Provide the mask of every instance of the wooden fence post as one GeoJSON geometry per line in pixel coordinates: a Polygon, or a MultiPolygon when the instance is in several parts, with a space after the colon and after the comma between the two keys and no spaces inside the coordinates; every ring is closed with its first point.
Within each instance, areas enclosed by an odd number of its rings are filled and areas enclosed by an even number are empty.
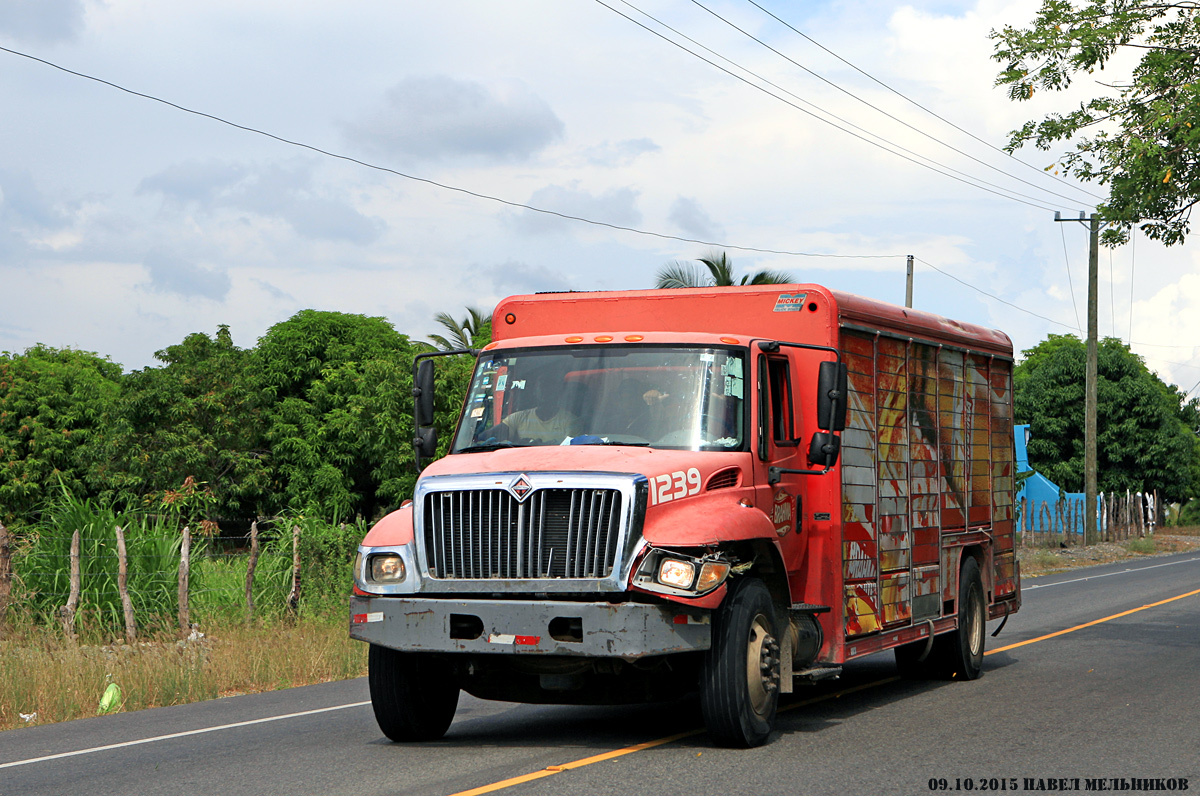
{"type": "Polygon", "coordinates": [[[1022,547],[1029,547],[1028,514],[1029,506],[1029,502],[1026,497],[1022,497],[1020,501],[1020,518],[1019,529],[1021,532],[1021,541],[1022,547]]]}
{"type": "Polygon", "coordinates": [[[253,579],[259,555],[257,520],[251,523],[250,534],[250,541],[251,545],[245,584],[245,596],[247,608],[246,622],[250,623],[253,619],[254,610],[253,591],[253,579]]]}
{"type": "Polygon", "coordinates": [[[191,541],[190,526],[185,525],[182,535],[178,576],[178,620],[181,633],[186,635],[190,627],[189,592],[190,554],[191,541]]]}
{"type": "Polygon", "coordinates": [[[78,528],[73,532],[70,553],[69,593],[67,602],[60,611],[66,637],[72,640],[76,639],[75,626],[75,620],[81,589],[81,562],[80,558],[81,538],[80,530],[78,528]]]}
{"type": "Polygon", "coordinates": [[[293,527],[293,568],[292,589],[287,601],[288,608],[293,614],[297,613],[301,589],[301,569],[299,548],[300,532],[300,526],[296,523],[293,527]]]}
{"type": "Polygon", "coordinates": [[[1127,488],[1126,499],[1126,518],[1124,539],[1128,539],[1132,532],[1133,528],[1132,499],[1132,495],[1127,488]]]}
{"type": "Polygon", "coordinates": [[[1138,539],[1144,538],[1146,534],[1146,509],[1145,505],[1142,501],[1141,492],[1136,492],[1134,496],[1137,502],[1135,509],[1134,522],[1138,530],[1138,539]]]}
{"type": "Polygon", "coordinates": [[[12,569],[11,564],[11,546],[9,530],[0,521],[0,637],[2,637],[5,625],[6,614],[11,592],[12,569]]]}
{"type": "Polygon", "coordinates": [[[124,531],[122,527],[117,524],[115,531],[117,540],[118,562],[118,589],[123,608],[124,615],[126,642],[132,645],[136,639],[136,625],[133,607],[128,590],[128,563],[124,531]]]}

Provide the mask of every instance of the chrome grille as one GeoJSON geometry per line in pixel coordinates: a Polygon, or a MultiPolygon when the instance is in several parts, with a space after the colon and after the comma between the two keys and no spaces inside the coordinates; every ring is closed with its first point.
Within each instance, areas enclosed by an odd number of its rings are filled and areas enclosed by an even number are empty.
{"type": "Polygon", "coordinates": [[[524,502],[518,502],[508,491],[499,489],[442,491],[427,494],[424,504],[424,541],[429,573],[434,578],[463,579],[578,579],[607,577],[612,571],[620,544],[622,498],[618,489],[543,489],[532,492],[524,502]]]}

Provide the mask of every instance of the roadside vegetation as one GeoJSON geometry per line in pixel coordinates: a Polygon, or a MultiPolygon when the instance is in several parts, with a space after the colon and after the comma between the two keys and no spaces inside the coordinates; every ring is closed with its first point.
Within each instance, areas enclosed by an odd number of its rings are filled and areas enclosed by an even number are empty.
{"type": "Polygon", "coordinates": [[[1149,556],[1200,550],[1200,526],[1194,526],[1167,527],[1145,537],[1131,539],[1124,542],[1108,542],[1084,546],[1080,545],[1064,547],[1019,547],[1017,552],[1023,579],[1081,567],[1086,567],[1149,556]]]}
{"type": "Polygon", "coordinates": [[[348,638],[346,605],[351,586],[351,560],[367,526],[364,522],[334,524],[302,515],[285,516],[264,525],[257,559],[241,546],[242,539],[203,535],[203,523],[188,524],[188,513],[203,502],[201,489],[170,493],[151,511],[120,511],[65,493],[10,548],[14,576],[0,628],[0,730],[97,715],[104,692],[114,683],[120,691],[105,712],[135,710],[365,675],[366,647],[348,638]],[[200,529],[190,547],[186,593],[179,591],[184,527],[200,529]],[[125,542],[124,586],[115,533],[120,526],[125,542]],[[128,597],[134,626],[129,625],[124,596],[128,597]]]}

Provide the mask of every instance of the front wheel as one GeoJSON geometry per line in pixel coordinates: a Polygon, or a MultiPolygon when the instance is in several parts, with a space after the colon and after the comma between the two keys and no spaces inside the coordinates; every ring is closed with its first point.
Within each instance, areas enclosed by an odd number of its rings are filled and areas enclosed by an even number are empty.
{"type": "Polygon", "coordinates": [[[426,741],[441,738],[449,728],[456,710],[459,697],[459,687],[449,667],[437,664],[428,654],[402,652],[371,644],[368,657],[368,682],[373,710],[380,729],[390,740],[398,742],[426,741]]]}
{"type": "Polygon", "coordinates": [[[713,616],[712,645],[705,655],[701,672],[700,699],[704,720],[711,737],[718,745],[743,748],[761,745],[768,739],[776,716],[780,679],[779,635],[773,602],[768,590],[760,579],[746,578],[737,584],[713,616]]]}

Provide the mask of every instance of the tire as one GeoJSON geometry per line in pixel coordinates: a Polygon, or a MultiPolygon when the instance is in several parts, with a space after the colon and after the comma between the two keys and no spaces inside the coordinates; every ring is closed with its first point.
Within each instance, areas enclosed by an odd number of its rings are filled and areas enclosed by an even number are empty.
{"type": "Polygon", "coordinates": [[[779,636],[773,601],[768,590],[761,580],[746,577],[737,584],[714,614],[711,647],[705,654],[701,669],[700,700],[705,724],[714,742],[720,746],[743,748],[758,746],[766,742],[773,727],[778,702],[780,677],[779,636]]]}
{"type": "Polygon", "coordinates": [[[924,661],[918,660],[929,642],[924,639],[893,649],[900,676],[911,679],[956,679],[973,680],[981,676],[985,637],[985,609],[980,571],[975,558],[966,557],[960,571],[958,600],[959,628],[935,638],[924,661]]]}
{"type": "Polygon", "coordinates": [[[981,575],[978,564],[974,558],[968,557],[963,562],[960,572],[957,608],[959,619],[957,629],[948,634],[944,638],[941,658],[945,674],[950,679],[974,680],[981,677],[985,643],[986,615],[981,575]]]}
{"type": "Polygon", "coordinates": [[[429,741],[441,738],[449,728],[456,710],[459,697],[459,687],[449,667],[440,665],[426,654],[406,653],[371,644],[368,657],[369,688],[373,710],[379,727],[385,736],[395,742],[429,741]]]}

